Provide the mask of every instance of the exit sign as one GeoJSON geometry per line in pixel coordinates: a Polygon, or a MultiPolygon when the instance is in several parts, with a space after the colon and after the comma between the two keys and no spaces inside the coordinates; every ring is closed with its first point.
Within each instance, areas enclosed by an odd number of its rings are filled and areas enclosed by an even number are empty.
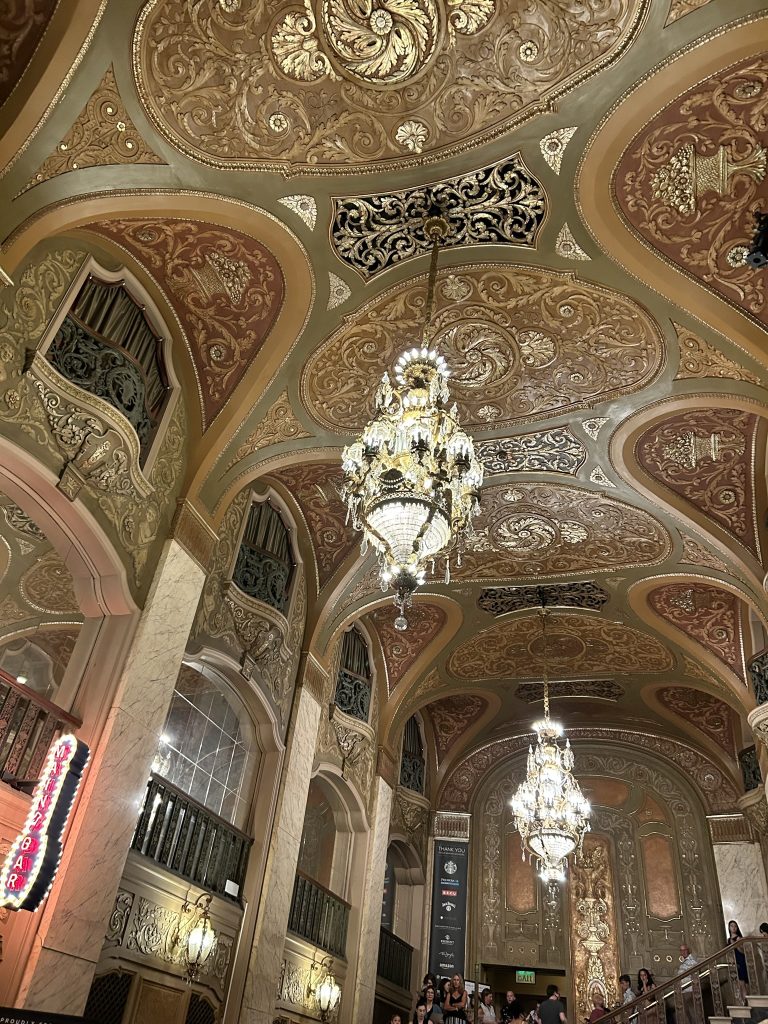
{"type": "Polygon", "coordinates": [[[516,970],[516,984],[522,984],[531,985],[535,984],[536,978],[535,971],[531,970],[516,970]]]}

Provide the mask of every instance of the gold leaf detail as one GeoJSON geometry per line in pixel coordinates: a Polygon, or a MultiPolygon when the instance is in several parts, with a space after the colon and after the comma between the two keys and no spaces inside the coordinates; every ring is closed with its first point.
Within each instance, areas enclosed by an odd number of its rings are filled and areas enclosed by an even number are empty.
{"type": "Polygon", "coordinates": [[[294,414],[287,391],[284,391],[267,412],[258,425],[238,448],[234,456],[227,466],[225,472],[229,471],[241,460],[263,448],[290,440],[312,437],[311,433],[305,430],[294,414]]]}

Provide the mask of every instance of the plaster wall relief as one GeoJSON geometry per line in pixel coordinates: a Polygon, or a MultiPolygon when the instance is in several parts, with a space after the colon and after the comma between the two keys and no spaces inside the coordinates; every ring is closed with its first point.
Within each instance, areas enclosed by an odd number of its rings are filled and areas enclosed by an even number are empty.
{"type": "Polygon", "coordinates": [[[476,455],[483,465],[486,478],[496,474],[527,472],[545,472],[576,476],[589,455],[586,449],[567,427],[478,442],[475,446],[476,455]]]}
{"type": "MultiPolygon", "coordinates": [[[[547,643],[550,673],[562,679],[577,678],[581,675],[593,679],[597,665],[605,674],[658,673],[673,669],[673,658],[661,643],[649,635],[620,623],[586,615],[557,611],[548,614],[547,643]]],[[[543,642],[541,617],[525,615],[501,622],[467,640],[452,653],[448,661],[448,670],[455,676],[472,679],[512,678],[517,679],[540,677],[543,642]]]]}
{"type": "Polygon", "coordinates": [[[296,0],[290,5],[274,0],[255,6],[209,0],[192,6],[149,0],[141,14],[134,43],[134,68],[141,97],[158,128],[180,149],[217,166],[292,168],[300,173],[356,172],[384,161],[394,166],[434,160],[479,145],[524,119],[617,56],[633,37],[645,7],[636,0],[612,0],[607,6],[568,8],[537,1],[522,9],[512,0],[422,0],[399,6],[380,0],[361,6],[348,0],[296,0]],[[232,89],[241,99],[234,108],[225,101],[232,89]],[[181,95],[179,81],[190,83],[181,95]]]}
{"type": "Polygon", "coordinates": [[[459,579],[517,578],[532,575],[573,574],[655,563],[663,560],[671,548],[671,539],[659,522],[646,512],[601,494],[569,486],[515,482],[514,486],[484,486],[479,515],[473,520],[474,534],[454,574],[459,579]]]}
{"type": "Polygon", "coordinates": [[[248,486],[242,490],[230,504],[222,520],[214,553],[190,635],[198,645],[216,647],[240,664],[243,675],[257,685],[278,714],[283,732],[287,729],[289,711],[297,675],[306,618],[306,582],[302,564],[297,565],[292,580],[289,606],[285,615],[261,601],[255,600],[235,586],[231,577],[240,540],[241,529],[252,493],[248,486]]]}
{"type": "MultiPolygon", "coordinates": [[[[572,274],[508,265],[468,265],[437,274],[434,342],[451,366],[451,388],[463,426],[477,430],[492,429],[497,421],[530,420],[561,413],[642,389],[656,376],[664,358],[663,342],[657,325],[644,310],[626,297],[575,278],[572,274]]],[[[406,338],[421,333],[425,312],[426,276],[395,286],[357,310],[308,360],[301,378],[302,397],[310,413],[329,430],[345,434],[360,432],[373,412],[374,389],[370,384],[390,369],[406,338]]]]}
{"type": "Polygon", "coordinates": [[[417,852],[422,866],[426,874],[431,812],[428,801],[405,788],[398,786],[393,796],[390,829],[390,835],[404,836],[417,852]]]}
{"type": "Polygon", "coordinates": [[[253,359],[265,343],[282,307],[285,287],[282,269],[271,251],[250,236],[231,229],[223,230],[210,223],[183,219],[138,218],[91,223],[87,229],[114,242],[138,261],[153,277],[168,297],[184,333],[198,383],[203,430],[214,421],[242,379],[253,359]]]}
{"type": "Polygon", "coordinates": [[[406,632],[395,630],[394,622],[398,612],[391,603],[371,611],[369,618],[379,637],[386,666],[388,690],[390,694],[426,648],[439,634],[446,622],[446,614],[440,606],[417,600],[409,611],[409,626],[406,632]]]}
{"type": "Polygon", "coordinates": [[[618,1002],[617,977],[621,973],[614,894],[617,890],[614,873],[611,843],[606,835],[595,833],[584,838],[582,857],[575,860],[570,870],[569,889],[571,917],[571,962],[577,1013],[580,1018],[588,1017],[593,1006],[592,995],[597,992],[604,996],[606,1006],[613,1006],[618,1002]]]}
{"type": "Polygon", "coordinates": [[[58,0],[9,0],[0,13],[0,107],[6,102],[26,69],[43,37],[58,4],[58,0]]]}
{"type": "Polygon", "coordinates": [[[671,0],[669,12],[665,25],[668,25],[673,23],[688,14],[704,6],[712,0],[671,0]]]}
{"type": "Polygon", "coordinates": [[[478,607],[496,616],[528,608],[538,608],[544,603],[548,608],[559,607],[574,607],[600,611],[609,599],[609,594],[602,587],[590,581],[551,585],[486,587],[480,591],[477,600],[478,607]]]}
{"type": "Polygon", "coordinates": [[[613,186],[621,212],[633,231],[650,247],[668,261],[764,326],[768,321],[764,279],[745,264],[745,240],[753,237],[753,213],[766,207],[768,184],[764,130],[764,114],[768,76],[763,53],[726,68],[684,93],[647,124],[625,151],[614,173],[613,186]]]}
{"type": "Polygon", "coordinates": [[[475,694],[449,694],[427,705],[424,709],[424,713],[429,716],[433,727],[437,751],[438,765],[444,761],[448,753],[486,712],[489,706],[487,700],[475,694]]]}
{"type": "Polygon", "coordinates": [[[738,720],[732,709],[721,700],[704,692],[686,687],[670,686],[656,690],[655,697],[665,708],[694,726],[717,744],[732,759],[736,754],[738,720]]]}
{"type": "Polygon", "coordinates": [[[22,190],[24,192],[42,182],[64,173],[90,167],[126,164],[162,164],[166,163],[142,139],[127,111],[118,91],[113,68],[110,66],[99,85],[69,130],[22,190]]]}
{"type": "Polygon", "coordinates": [[[639,464],[652,478],[682,497],[727,532],[759,559],[760,555],[755,487],[755,468],[757,456],[759,417],[737,410],[720,409],[712,410],[700,409],[677,414],[649,429],[637,441],[635,452],[639,464]]]}
{"type": "Polygon", "coordinates": [[[680,351],[680,362],[676,379],[696,379],[705,378],[728,379],[764,386],[764,382],[759,375],[755,374],[727,356],[717,348],[689,329],[674,323],[680,351]]]}
{"type": "Polygon", "coordinates": [[[743,645],[742,602],[734,594],[706,584],[697,583],[670,583],[652,590],[648,596],[648,601],[652,610],[711,652],[741,680],[746,680],[743,645]]]}
{"type": "Polygon", "coordinates": [[[286,389],[269,408],[255,427],[240,444],[223,470],[225,474],[235,467],[237,463],[255,454],[265,448],[292,440],[298,440],[312,437],[311,433],[305,430],[293,412],[289,396],[286,389]]]}

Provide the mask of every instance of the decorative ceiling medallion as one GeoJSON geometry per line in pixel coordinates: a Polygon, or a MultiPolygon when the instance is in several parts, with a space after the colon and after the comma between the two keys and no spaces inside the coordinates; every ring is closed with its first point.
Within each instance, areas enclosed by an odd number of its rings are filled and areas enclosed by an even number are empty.
{"type": "Polygon", "coordinates": [[[582,426],[585,432],[595,441],[602,427],[608,422],[608,417],[596,417],[582,421],[582,426]]]}
{"type": "Polygon", "coordinates": [[[586,449],[567,427],[557,427],[550,430],[498,439],[475,442],[475,453],[483,465],[486,475],[526,472],[545,472],[576,476],[587,457],[586,449]]]}
{"type": "Polygon", "coordinates": [[[112,240],[128,252],[155,278],[169,299],[186,334],[197,376],[205,429],[213,422],[232,394],[265,341],[280,312],[284,296],[284,280],[280,266],[271,252],[252,237],[231,229],[224,230],[212,224],[190,220],[124,219],[89,224],[88,229],[112,240]]]}
{"type": "Polygon", "coordinates": [[[433,727],[439,764],[443,761],[447,753],[478,720],[488,708],[488,701],[475,694],[451,694],[429,704],[422,711],[429,716],[433,727]]]}
{"type": "Polygon", "coordinates": [[[644,470],[652,477],[686,499],[699,510],[712,519],[759,557],[759,547],[755,524],[756,509],[753,471],[755,435],[759,417],[741,411],[717,408],[694,410],[676,415],[650,428],[639,439],[636,446],[636,458],[644,470]]]}
{"type": "Polygon", "coordinates": [[[586,581],[573,583],[533,586],[507,587],[487,587],[482,589],[478,595],[477,604],[479,608],[496,616],[526,608],[539,608],[543,603],[547,608],[558,607],[577,607],[596,611],[600,611],[609,598],[608,593],[595,582],[586,581]]]}
{"type": "Polygon", "coordinates": [[[319,589],[323,587],[339,566],[356,546],[356,540],[346,523],[346,509],[339,495],[342,482],[342,475],[339,465],[335,463],[315,463],[285,467],[270,474],[273,479],[283,484],[299,504],[306,521],[317,561],[319,589]]]}
{"type": "MultiPolygon", "coordinates": [[[[664,347],[657,325],[642,308],[621,294],[575,279],[573,275],[506,264],[467,266],[439,274],[432,344],[443,354],[451,368],[451,390],[456,399],[461,422],[470,430],[493,422],[540,418],[636,391],[651,382],[662,364],[664,347]]],[[[310,413],[328,429],[342,434],[359,433],[373,415],[374,382],[391,366],[402,347],[403,336],[417,335],[423,326],[426,279],[424,275],[395,286],[358,309],[311,355],[302,372],[302,396],[310,413]]]]}
{"type": "Polygon", "coordinates": [[[111,65],[101,82],[68,132],[21,192],[25,192],[41,182],[67,172],[90,167],[126,164],[166,164],[142,139],[128,113],[118,92],[113,69],[111,65]]]}
{"type": "Polygon", "coordinates": [[[600,466],[594,468],[590,474],[589,479],[591,482],[604,487],[616,488],[616,484],[609,479],[600,466]]]}
{"type": "Polygon", "coordinates": [[[315,199],[309,195],[290,195],[277,200],[283,205],[294,213],[313,231],[315,227],[317,218],[317,207],[315,199]]]}
{"type": "Polygon", "coordinates": [[[768,207],[768,167],[766,154],[764,109],[768,92],[768,72],[763,54],[752,57],[701,82],[666,107],[644,127],[625,152],[616,169],[613,185],[621,212],[634,231],[663,257],[763,325],[768,324],[768,308],[762,276],[742,261],[730,258],[731,250],[754,235],[754,212],[768,207]]]}
{"type": "Polygon", "coordinates": [[[662,705],[684,720],[695,726],[716,743],[732,758],[735,753],[735,730],[734,714],[731,708],[721,700],[700,690],[687,687],[666,687],[656,692],[655,696],[662,705]]]}
{"type": "Polygon", "coordinates": [[[734,594],[706,584],[681,583],[664,585],[651,591],[648,597],[649,606],[659,615],[711,652],[741,679],[745,679],[742,652],[741,601],[734,594]]]}
{"type": "Polygon", "coordinates": [[[379,637],[387,668],[388,690],[390,694],[406,673],[429,644],[439,633],[446,621],[445,611],[437,605],[416,601],[408,611],[408,631],[398,631],[393,624],[399,611],[391,604],[379,608],[370,613],[370,619],[379,637]]]}
{"type": "MultiPolygon", "coordinates": [[[[547,630],[547,648],[551,674],[562,679],[593,678],[597,671],[607,674],[650,673],[669,671],[675,666],[671,655],[662,644],[653,637],[623,624],[588,615],[557,612],[549,612],[547,630]]],[[[502,678],[515,679],[536,679],[541,673],[542,637],[540,615],[525,615],[502,621],[468,639],[453,652],[448,661],[448,669],[454,676],[473,680],[502,678]]]]}
{"type": "MultiPolygon", "coordinates": [[[[625,689],[615,682],[608,680],[582,680],[573,682],[556,681],[549,683],[549,699],[568,698],[589,698],[617,702],[625,696],[625,689]]],[[[533,704],[543,701],[544,691],[543,683],[536,682],[520,684],[515,691],[516,698],[529,704],[533,704]]]]}
{"type": "Polygon", "coordinates": [[[446,0],[263,0],[259,3],[222,4],[216,0],[180,3],[175,0],[149,0],[140,15],[134,42],[133,65],[141,98],[157,127],[181,150],[216,166],[290,170],[294,173],[360,173],[386,161],[391,169],[446,158],[495,139],[619,56],[633,37],[647,5],[639,0],[614,0],[609,4],[556,5],[543,0],[446,0]]]}
{"type": "Polygon", "coordinates": [[[332,244],[338,257],[364,277],[372,277],[397,263],[430,253],[433,244],[424,227],[431,209],[438,208],[451,225],[441,248],[480,243],[534,246],[547,209],[547,197],[542,187],[526,166],[519,153],[497,163],[473,172],[423,187],[370,196],[335,198],[331,234],[332,244]]]}
{"type": "Polygon", "coordinates": [[[483,493],[480,514],[475,521],[475,540],[462,555],[462,564],[453,574],[457,579],[502,579],[602,571],[638,565],[650,565],[662,561],[671,550],[671,540],[660,524],[646,512],[602,495],[574,487],[519,482],[515,487],[485,487],[483,493]]]}
{"type": "Polygon", "coordinates": [[[555,245],[555,251],[561,258],[580,261],[590,261],[591,258],[576,241],[570,228],[566,222],[558,234],[555,245]]]}
{"type": "Polygon", "coordinates": [[[554,130],[540,140],[540,150],[547,163],[556,174],[560,173],[561,165],[565,150],[570,140],[578,129],[577,127],[567,127],[554,130]]]}
{"type": "Polygon", "coordinates": [[[680,365],[675,379],[702,378],[714,378],[740,380],[763,386],[765,382],[758,376],[748,371],[690,330],[675,323],[674,326],[677,333],[680,350],[680,365]]]}
{"type": "Polygon", "coordinates": [[[329,281],[329,296],[327,306],[328,311],[334,309],[345,303],[350,298],[351,290],[347,284],[339,276],[330,271],[328,275],[329,281]]]}
{"type": "Polygon", "coordinates": [[[283,391],[277,400],[259,420],[256,427],[239,446],[230,462],[226,466],[225,472],[229,472],[238,462],[264,448],[291,440],[308,438],[314,435],[305,430],[293,411],[287,391],[283,391]]]}

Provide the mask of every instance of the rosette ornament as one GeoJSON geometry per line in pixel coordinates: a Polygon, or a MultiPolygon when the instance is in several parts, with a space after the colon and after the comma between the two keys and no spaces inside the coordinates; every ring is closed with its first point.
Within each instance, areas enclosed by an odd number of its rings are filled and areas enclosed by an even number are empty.
{"type": "Polygon", "coordinates": [[[568,740],[562,748],[558,741],[563,734],[562,727],[549,718],[549,689],[546,650],[546,613],[542,607],[542,634],[544,646],[544,718],[532,725],[537,737],[536,747],[529,747],[526,778],[520,785],[510,802],[523,846],[523,858],[526,850],[538,863],[542,880],[546,883],[565,881],[565,866],[569,855],[581,847],[584,835],[589,831],[590,806],[573,774],[574,756],[568,740]]]}
{"type": "Polygon", "coordinates": [[[458,565],[465,542],[472,531],[472,518],[479,510],[479,492],[483,477],[482,467],[475,455],[473,441],[459,424],[456,404],[449,405],[448,368],[443,357],[430,347],[430,324],[436,274],[438,240],[446,234],[448,224],[440,217],[428,217],[427,227],[433,240],[424,344],[400,355],[395,367],[395,384],[385,372],[375,396],[375,415],[360,437],[343,451],[342,464],[345,476],[343,494],[353,528],[363,532],[362,553],[371,545],[379,557],[381,590],[393,589],[399,613],[394,625],[400,630],[407,629],[406,609],[411,605],[413,593],[434,570],[437,558],[445,559],[445,582],[450,580],[450,554],[456,549],[458,565]]]}

